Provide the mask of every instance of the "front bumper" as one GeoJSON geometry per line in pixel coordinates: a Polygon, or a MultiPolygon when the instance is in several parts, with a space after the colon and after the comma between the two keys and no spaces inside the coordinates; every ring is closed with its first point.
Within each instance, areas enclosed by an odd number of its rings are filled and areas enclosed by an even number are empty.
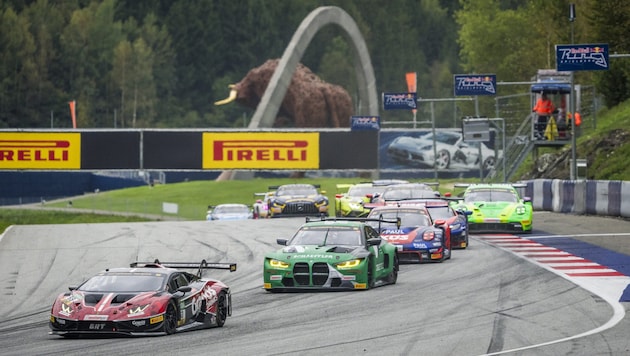
{"type": "Polygon", "coordinates": [[[86,321],[61,318],[51,315],[49,322],[50,334],[63,336],[70,335],[92,334],[140,336],[149,335],[164,335],[163,329],[164,317],[163,315],[154,316],[149,318],[138,319],[119,321],[98,321],[94,320],[86,321]]]}
{"type": "Polygon", "coordinates": [[[367,273],[364,266],[359,266],[355,269],[351,269],[340,271],[325,262],[297,262],[290,268],[284,269],[274,268],[270,266],[265,261],[264,276],[264,289],[269,290],[346,290],[368,289],[367,273]]]}

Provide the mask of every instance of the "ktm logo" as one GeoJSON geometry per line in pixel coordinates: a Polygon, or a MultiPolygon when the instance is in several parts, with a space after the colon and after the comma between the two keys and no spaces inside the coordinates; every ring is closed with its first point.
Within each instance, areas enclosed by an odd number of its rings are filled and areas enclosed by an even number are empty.
{"type": "Polygon", "coordinates": [[[37,161],[68,161],[69,157],[69,152],[70,142],[66,140],[0,140],[0,161],[20,162],[37,161]]]}
{"type": "Polygon", "coordinates": [[[307,155],[308,141],[304,140],[218,140],[213,142],[214,148],[213,160],[217,161],[307,161],[307,155]]]}

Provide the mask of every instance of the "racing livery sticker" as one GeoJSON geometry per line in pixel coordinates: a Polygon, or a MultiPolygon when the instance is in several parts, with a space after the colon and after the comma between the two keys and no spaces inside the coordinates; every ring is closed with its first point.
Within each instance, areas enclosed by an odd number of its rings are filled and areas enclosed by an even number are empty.
{"type": "Polygon", "coordinates": [[[289,132],[254,132],[220,133],[203,133],[203,169],[319,169],[319,133],[289,132]]]}
{"type": "Polygon", "coordinates": [[[0,170],[7,169],[80,169],[81,155],[81,138],[80,133],[6,133],[0,133],[0,170]]]}

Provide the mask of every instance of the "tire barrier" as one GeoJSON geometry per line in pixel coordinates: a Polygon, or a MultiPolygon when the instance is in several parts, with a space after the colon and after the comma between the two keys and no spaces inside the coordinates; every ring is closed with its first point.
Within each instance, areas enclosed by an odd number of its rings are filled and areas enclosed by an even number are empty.
{"type": "Polygon", "coordinates": [[[566,213],[620,217],[630,218],[630,182],[622,181],[563,180],[557,179],[537,179],[522,182],[528,185],[521,194],[531,197],[534,209],[539,210],[566,213]]]}

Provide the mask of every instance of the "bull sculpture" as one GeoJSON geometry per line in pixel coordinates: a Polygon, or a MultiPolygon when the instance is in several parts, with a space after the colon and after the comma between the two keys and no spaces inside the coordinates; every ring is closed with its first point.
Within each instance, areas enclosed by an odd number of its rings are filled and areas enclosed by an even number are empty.
{"type": "MultiPolygon", "coordinates": [[[[304,65],[298,64],[281,105],[273,127],[322,128],[342,128],[349,127],[350,118],[353,114],[353,105],[352,100],[348,92],[340,86],[325,82],[304,65]]],[[[242,80],[229,86],[231,90],[228,98],[215,102],[215,105],[223,105],[235,101],[252,109],[256,109],[279,63],[280,59],[270,59],[260,66],[250,70],[242,80]]]]}

